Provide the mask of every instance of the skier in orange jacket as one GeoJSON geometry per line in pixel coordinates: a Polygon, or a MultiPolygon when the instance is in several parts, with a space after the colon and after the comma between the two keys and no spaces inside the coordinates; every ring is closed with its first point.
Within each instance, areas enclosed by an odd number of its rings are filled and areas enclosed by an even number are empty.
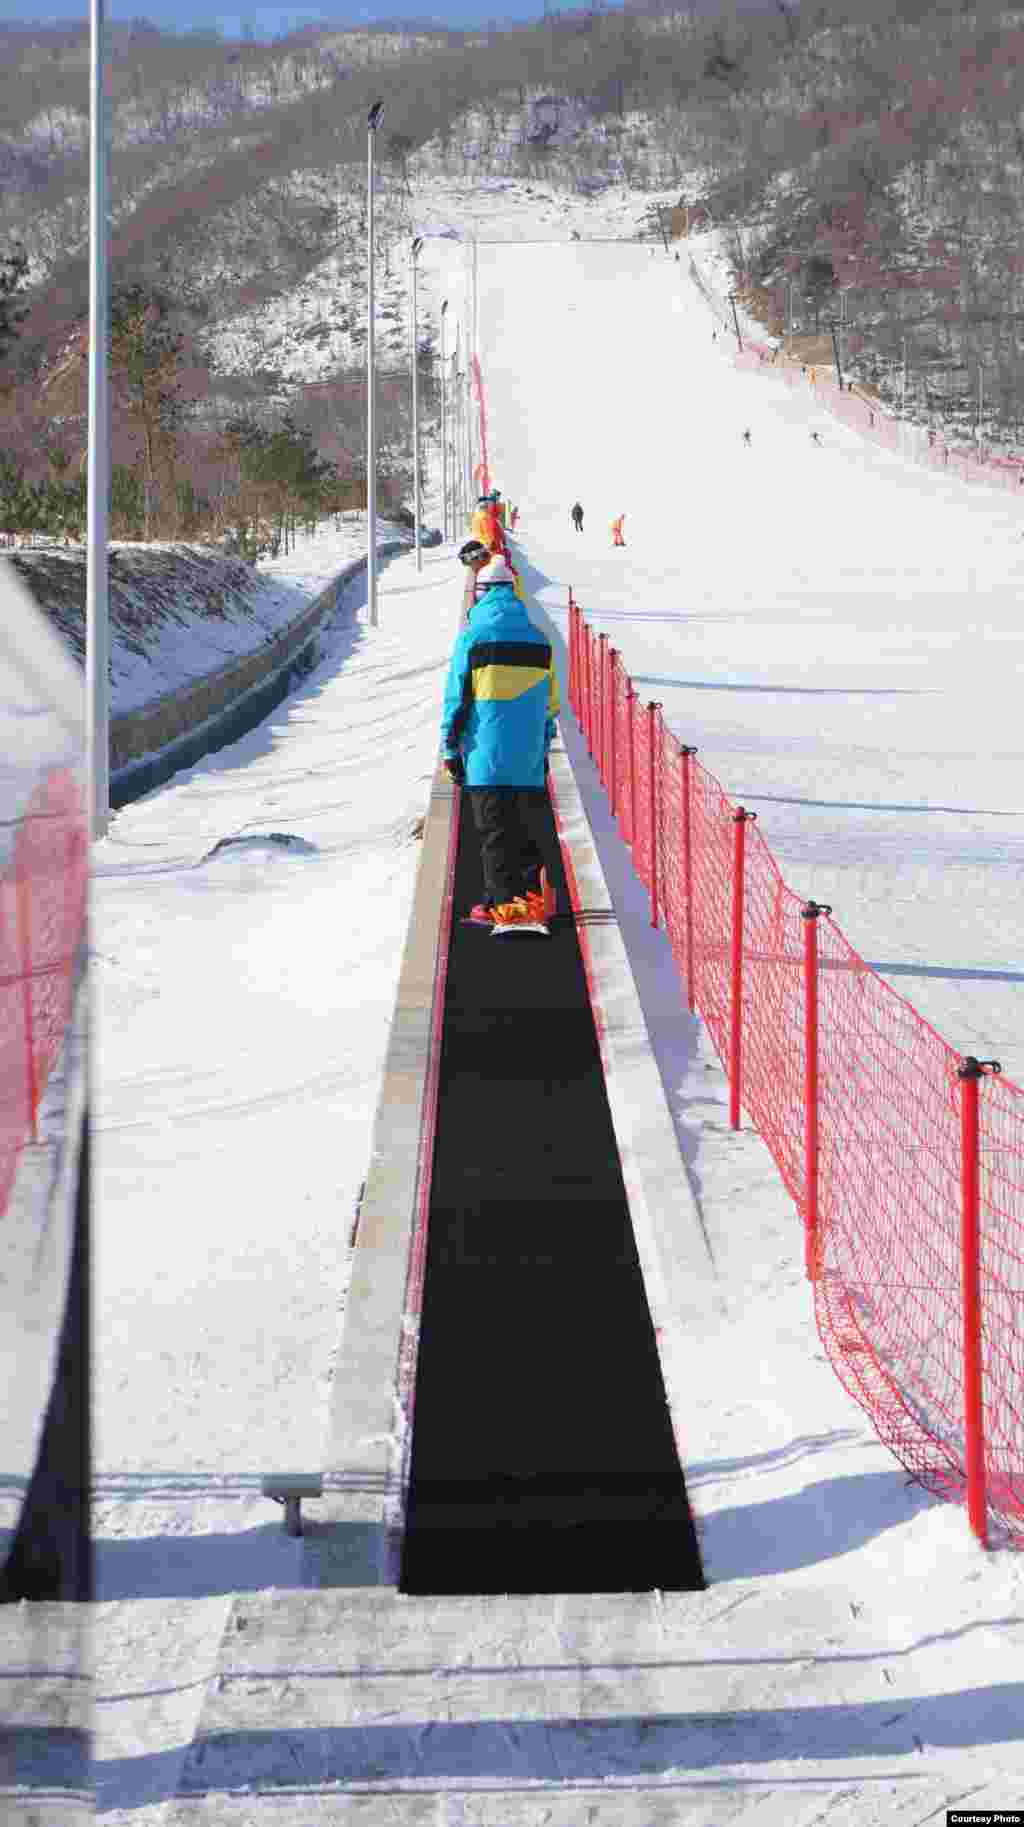
{"type": "Polygon", "coordinates": [[[622,534],[623,522],[626,515],[620,514],[611,523],[612,540],[613,546],[623,547],[625,544],[622,534]]]}
{"type": "Polygon", "coordinates": [[[504,550],[504,533],[494,509],[493,499],[489,495],[479,497],[477,507],[471,522],[471,534],[483,543],[493,555],[503,554],[504,550]]]}

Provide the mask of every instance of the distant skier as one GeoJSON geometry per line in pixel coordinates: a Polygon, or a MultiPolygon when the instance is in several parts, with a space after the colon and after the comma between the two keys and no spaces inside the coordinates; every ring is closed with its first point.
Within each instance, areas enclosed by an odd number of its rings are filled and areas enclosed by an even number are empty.
{"type": "Polygon", "coordinates": [[[623,536],[623,522],[626,515],[620,514],[611,522],[612,542],[614,547],[624,547],[625,543],[623,536]]]}
{"type": "Polygon", "coordinates": [[[746,429],[742,435],[744,444],[750,446],[752,441],[751,437],[751,433],[749,429],[746,429]]]}
{"type": "Polygon", "coordinates": [[[817,431],[811,431],[811,442],[820,447],[821,442],[820,435],[817,431]]]}
{"type": "Polygon", "coordinates": [[[577,532],[582,532],[584,511],[580,503],[577,501],[570,510],[570,515],[577,532]]]}

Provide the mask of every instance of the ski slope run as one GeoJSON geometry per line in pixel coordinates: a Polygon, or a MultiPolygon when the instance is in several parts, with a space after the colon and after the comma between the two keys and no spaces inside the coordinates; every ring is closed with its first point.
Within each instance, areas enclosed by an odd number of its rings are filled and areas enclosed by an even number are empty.
{"type": "Polygon", "coordinates": [[[1014,1009],[1023,977],[1024,903],[1017,891],[1024,858],[1024,738],[1018,704],[1024,644],[1019,605],[1024,572],[1021,510],[1004,493],[936,477],[866,443],[780,379],[740,373],[684,266],[642,245],[480,245],[478,311],[493,480],[521,510],[519,530],[539,600],[564,636],[567,586],[620,653],[643,698],[662,701],[667,721],[737,801],[751,808],[793,889],[829,902],[854,946],[958,1049],[996,1055],[1014,1078],[1024,1073],[1024,1047],[1014,1009]],[[609,522],[624,511],[626,550],[612,549],[609,522]],[[586,509],[582,536],[574,534],[568,510],[577,497],[586,509]]]}

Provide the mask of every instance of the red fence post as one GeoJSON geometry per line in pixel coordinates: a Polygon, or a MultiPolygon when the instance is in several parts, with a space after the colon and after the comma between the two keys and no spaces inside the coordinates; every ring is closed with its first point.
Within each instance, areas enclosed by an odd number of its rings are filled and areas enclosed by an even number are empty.
{"type": "Polygon", "coordinates": [[[606,679],[607,633],[601,633],[598,638],[598,711],[596,764],[601,784],[606,785],[605,752],[605,739],[607,715],[606,692],[606,679]]]}
{"type": "Polygon", "coordinates": [[[658,869],[658,852],[656,758],[657,741],[656,722],[660,704],[651,702],[647,707],[649,780],[650,848],[651,879],[650,883],[651,905],[651,926],[657,928],[659,924],[658,869]]]}
{"type": "Polygon", "coordinates": [[[819,1268],[818,1229],[819,1155],[819,1051],[818,1028],[818,939],[816,922],[819,915],[832,913],[831,907],[808,900],[800,915],[804,921],[805,1056],[805,1204],[804,1211],[805,1233],[805,1265],[807,1280],[818,1280],[819,1268]]]}
{"type": "Polygon", "coordinates": [[[742,1031],[742,981],[745,841],[745,825],[757,817],[740,806],[734,814],[734,839],[731,952],[730,1057],[730,1125],[736,1131],[740,1126],[741,1051],[742,1031]]]}
{"type": "Polygon", "coordinates": [[[981,1361],[979,1080],[987,1070],[1000,1071],[999,1063],[966,1056],[957,1074],[961,1082],[961,1252],[963,1336],[964,1418],[967,1484],[967,1504],[970,1527],[982,1546],[987,1546],[987,1512],[982,1365],[981,1361]]]}
{"type": "Polygon", "coordinates": [[[609,803],[612,816],[616,816],[617,788],[616,745],[617,722],[616,683],[616,663],[618,655],[615,649],[609,649],[609,699],[610,703],[609,744],[609,803]]]}
{"type": "Polygon", "coordinates": [[[583,729],[583,716],[585,716],[585,703],[583,703],[583,691],[585,691],[585,672],[583,672],[583,617],[580,606],[575,600],[572,604],[572,615],[576,621],[576,722],[580,723],[580,729],[583,729]]]}
{"type": "Polygon", "coordinates": [[[689,1011],[693,1014],[695,1007],[693,948],[693,878],[692,855],[691,788],[691,758],[697,751],[693,745],[681,745],[681,778],[684,918],[685,942],[685,966],[687,981],[687,1001],[689,1011]]]}
{"type": "Polygon", "coordinates": [[[578,666],[575,606],[570,585],[568,597],[569,649],[569,697],[571,708],[579,721],[578,683],[578,666]]]}
{"type": "Polygon", "coordinates": [[[627,703],[629,751],[630,837],[630,846],[635,848],[636,838],[636,763],[634,706],[636,695],[631,682],[627,681],[627,703]]]}
{"type": "Polygon", "coordinates": [[[593,716],[592,703],[592,648],[591,632],[588,624],[581,622],[583,668],[584,706],[583,730],[588,752],[592,754],[593,745],[592,740],[593,716]]]}
{"type": "Polygon", "coordinates": [[[588,626],[587,633],[588,708],[588,751],[592,759],[595,753],[598,710],[598,685],[596,677],[596,659],[597,643],[592,630],[588,626]]]}

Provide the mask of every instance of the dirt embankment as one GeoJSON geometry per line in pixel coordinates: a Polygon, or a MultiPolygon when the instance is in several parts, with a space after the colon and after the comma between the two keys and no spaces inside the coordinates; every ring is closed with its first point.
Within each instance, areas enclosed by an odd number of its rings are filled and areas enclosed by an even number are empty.
{"type": "MultiPolygon", "coordinates": [[[[110,545],[108,558],[111,635],[142,658],[152,650],[153,636],[164,624],[206,619],[220,622],[239,615],[263,588],[265,580],[250,564],[224,556],[212,548],[188,544],[110,545]],[[188,618],[182,611],[187,602],[188,618]]],[[[84,664],[86,640],[86,597],[87,575],[85,547],[14,550],[5,554],[71,652],[84,664]]]]}

